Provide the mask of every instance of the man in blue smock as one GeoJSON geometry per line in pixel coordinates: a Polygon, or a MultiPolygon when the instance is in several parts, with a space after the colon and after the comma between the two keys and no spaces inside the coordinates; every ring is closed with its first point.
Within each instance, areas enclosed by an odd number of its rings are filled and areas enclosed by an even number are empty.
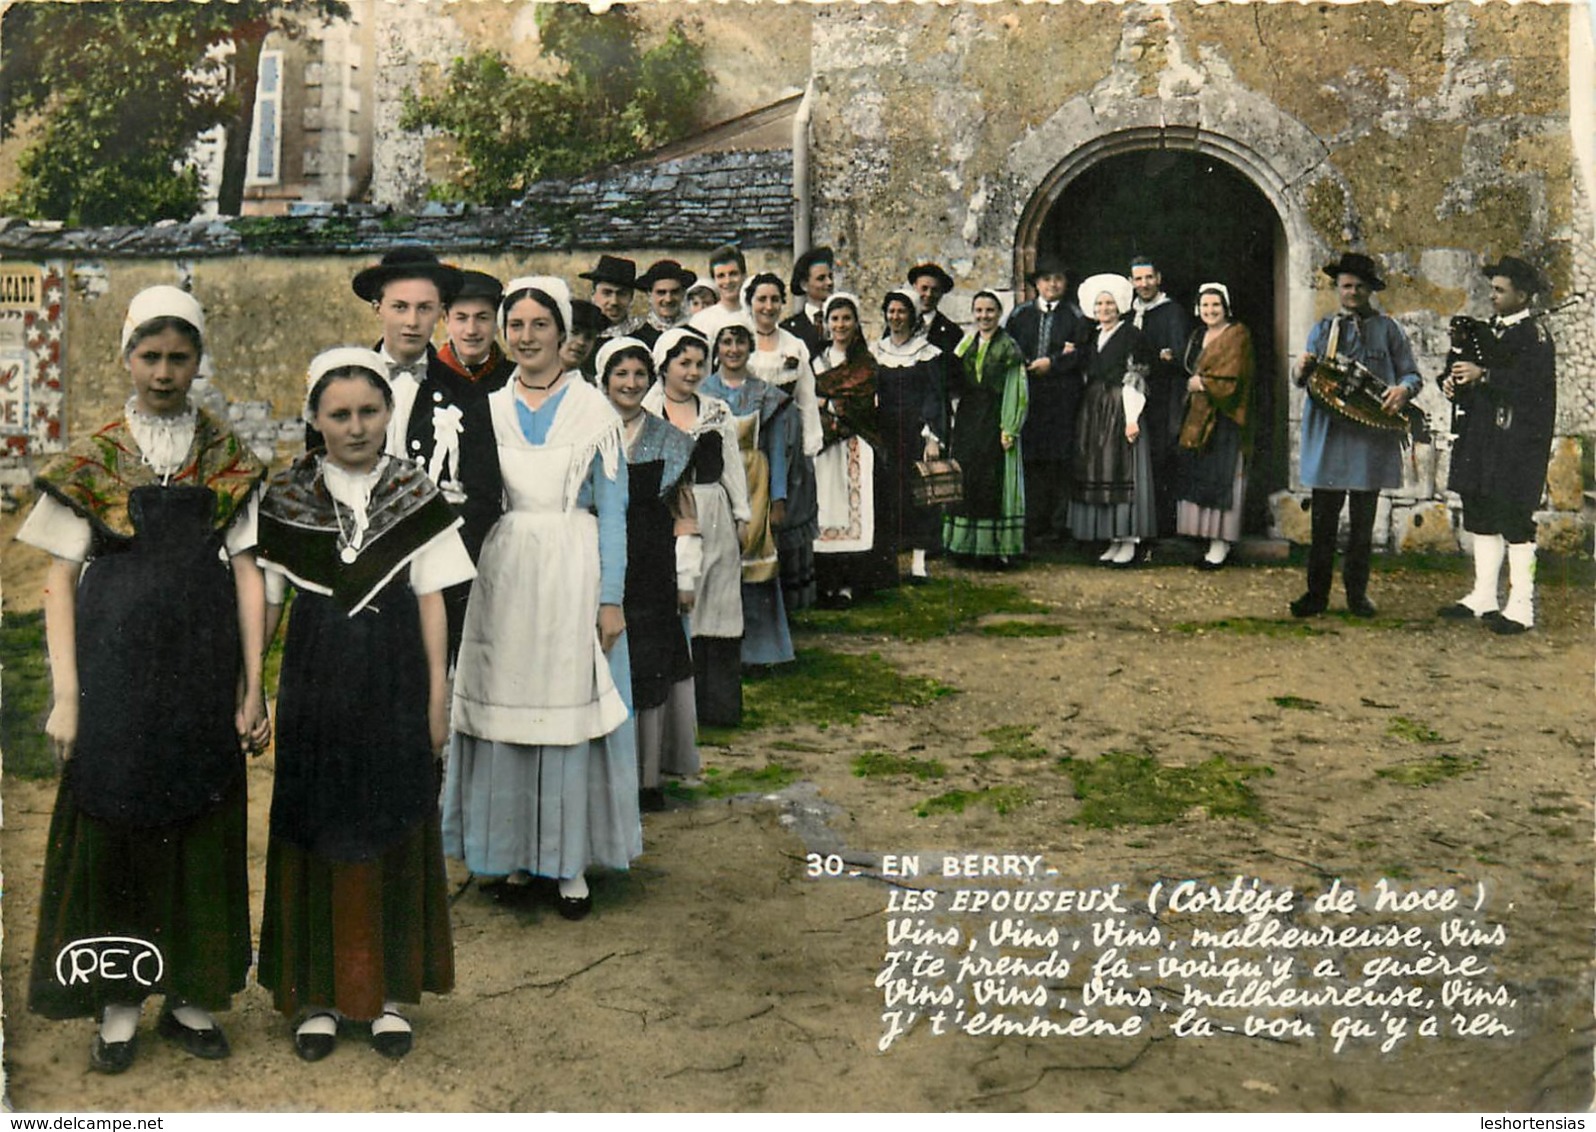
{"type": "MultiPolygon", "coordinates": [[[[1315,617],[1328,607],[1339,518],[1344,502],[1350,505],[1350,527],[1342,575],[1349,613],[1372,618],[1377,609],[1366,595],[1379,490],[1401,486],[1402,437],[1399,432],[1374,429],[1339,417],[1310,398],[1304,401],[1300,451],[1300,479],[1312,492],[1312,537],[1307,573],[1307,591],[1290,604],[1295,617],[1315,617]]],[[[1298,385],[1303,384],[1335,335],[1335,356],[1360,363],[1389,387],[1381,402],[1385,412],[1398,415],[1422,386],[1408,338],[1395,321],[1371,307],[1372,294],[1386,287],[1371,256],[1348,252],[1322,270],[1336,282],[1340,310],[1315,324],[1297,368],[1298,385]]]]}

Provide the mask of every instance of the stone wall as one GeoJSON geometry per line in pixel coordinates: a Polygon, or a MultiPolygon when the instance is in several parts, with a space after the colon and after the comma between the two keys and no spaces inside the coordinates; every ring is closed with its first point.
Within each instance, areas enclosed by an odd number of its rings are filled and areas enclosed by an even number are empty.
{"type": "MultiPolygon", "coordinates": [[[[45,260],[50,270],[65,278],[63,304],[55,325],[60,336],[59,373],[42,377],[57,381],[55,430],[17,438],[18,443],[0,452],[0,492],[8,493],[26,484],[37,461],[118,414],[131,389],[119,355],[120,332],[128,301],[142,288],[164,282],[189,288],[207,310],[206,346],[214,366],[213,388],[230,404],[230,415],[263,458],[286,459],[303,441],[299,422],[306,365],[317,352],[332,345],[374,342],[381,333],[375,313],[349,289],[354,273],[377,259],[368,254],[253,254],[196,258],[74,258],[45,260]]],[[[576,277],[597,259],[592,251],[551,251],[503,254],[438,247],[443,258],[505,278],[527,274],[552,274],[571,280],[576,296],[587,295],[587,284],[576,277]]],[[[705,273],[704,247],[612,248],[643,266],[659,258],[674,258],[705,273]]],[[[786,276],[791,254],[783,248],[746,250],[750,271],[771,270],[786,276]]],[[[647,310],[641,295],[634,304],[638,314],[647,310]]]]}
{"type": "MultiPolygon", "coordinates": [[[[1408,330],[1426,378],[1439,373],[1452,313],[1488,313],[1481,257],[1528,252],[1548,270],[1555,299],[1592,286],[1593,223],[1570,137],[1571,82],[1570,43],[1586,13],[1573,5],[1432,4],[1065,5],[850,5],[822,8],[815,16],[813,140],[814,240],[836,245],[853,288],[877,295],[917,259],[934,258],[949,266],[959,285],[952,306],[980,286],[1014,287],[1049,209],[1074,177],[1109,155],[1168,148],[1210,155],[1247,175],[1273,206],[1282,225],[1277,335],[1295,350],[1336,298],[1320,267],[1346,246],[1376,254],[1390,283],[1380,302],[1408,330]]],[[[1558,316],[1550,323],[1560,346],[1558,465],[1553,478],[1578,481],[1579,447],[1596,434],[1596,305],[1595,301],[1558,316]]],[[[1444,437],[1382,506],[1384,542],[1393,547],[1450,542],[1456,502],[1444,493],[1447,454],[1444,437]]],[[[1542,527],[1545,538],[1588,546],[1582,486],[1560,494],[1542,527]]],[[[1293,489],[1276,500],[1277,534],[1298,537],[1303,493],[1293,489]]],[[[1289,399],[1293,473],[1302,393],[1285,389],[1284,370],[1273,376],[1289,399]]],[[[1428,380],[1420,406],[1444,426],[1448,405],[1428,380]]],[[[1121,264],[1082,263],[1080,271],[1124,270],[1121,264]]]]}

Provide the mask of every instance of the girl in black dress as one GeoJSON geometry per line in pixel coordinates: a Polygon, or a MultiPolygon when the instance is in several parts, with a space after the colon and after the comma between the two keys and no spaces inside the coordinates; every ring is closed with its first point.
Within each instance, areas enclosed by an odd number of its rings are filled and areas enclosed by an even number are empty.
{"type": "Polygon", "coordinates": [[[370,350],[348,347],[323,352],[310,366],[306,416],[325,440],[325,452],[309,452],[272,480],[260,516],[260,556],[267,573],[267,640],[275,634],[289,584],[297,591],[285,642],[277,707],[278,731],[259,975],[283,1015],[300,1018],[293,1041],[300,1057],[314,1062],[332,1051],[340,1018],[369,1023],[372,1046],[385,1057],[400,1058],[411,1049],[413,1031],[398,1006],[453,988],[453,966],[439,813],[437,760],[447,738],[445,589],[475,575],[454,511],[417,465],[381,451],[393,402],[381,357],[370,350]]]}
{"type": "Polygon", "coordinates": [[[46,729],[64,766],[50,829],[29,995],[29,1008],[52,1018],[99,1016],[90,1067],[101,1073],[121,1073],[134,1059],[143,998],[166,995],[158,1032],[199,1058],[225,1058],[230,1046],[209,1012],[228,1009],[231,994],[242,989],[251,954],[246,867],[246,804],[242,748],[258,752],[270,736],[261,690],[262,582],[254,557],[256,490],[265,468],[221,420],[187,400],[203,354],[204,314],[192,295],[160,285],[134,297],[123,329],[123,357],[135,387],[123,415],[51,460],[38,475],[41,499],[17,537],[52,553],[44,600],[54,699],[46,729]],[[97,966],[95,939],[123,950],[97,966]]]}

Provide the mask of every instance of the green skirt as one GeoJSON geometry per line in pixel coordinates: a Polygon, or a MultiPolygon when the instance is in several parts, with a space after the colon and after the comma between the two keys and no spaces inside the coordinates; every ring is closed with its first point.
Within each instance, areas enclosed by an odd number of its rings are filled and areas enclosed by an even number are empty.
{"type": "Polygon", "coordinates": [[[275,836],[269,842],[258,979],[273,995],[277,1010],[291,1018],[308,1007],[333,1008],[347,1018],[365,1021],[379,1017],[385,1001],[419,1003],[422,991],[445,993],[453,988],[454,974],[447,885],[438,812],[434,811],[381,857],[363,861],[337,861],[316,855],[275,836]]]}
{"type": "Polygon", "coordinates": [[[164,826],[126,829],[82,813],[66,783],[59,788],[49,831],[39,917],[29,988],[29,1009],[50,1018],[97,1017],[105,1004],[132,1005],[155,993],[179,998],[212,1012],[228,1010],[231,996],[243,989],[251,955],[248,897],[246,788],[242,774],[221,803],[191,820],[164,826]],[[83,943],[116,936],[155,945],[161,961],[134,961],[141,950],[137,945],[83,943]]]}

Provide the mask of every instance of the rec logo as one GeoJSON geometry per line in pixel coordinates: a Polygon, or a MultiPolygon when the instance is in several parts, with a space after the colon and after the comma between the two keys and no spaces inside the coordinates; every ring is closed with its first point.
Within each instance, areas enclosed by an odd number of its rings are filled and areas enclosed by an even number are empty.
{"type": "Polygon", "coordinates": [[[65,945],[57,955],[55,969],[57,981],[64,987],[87,983],[97,979],[115,982],[130,980],[143,987],[155,987],[164,975],[164,960],[156,944],[138,938],[109,936],[78,940],[65,945]]]}

